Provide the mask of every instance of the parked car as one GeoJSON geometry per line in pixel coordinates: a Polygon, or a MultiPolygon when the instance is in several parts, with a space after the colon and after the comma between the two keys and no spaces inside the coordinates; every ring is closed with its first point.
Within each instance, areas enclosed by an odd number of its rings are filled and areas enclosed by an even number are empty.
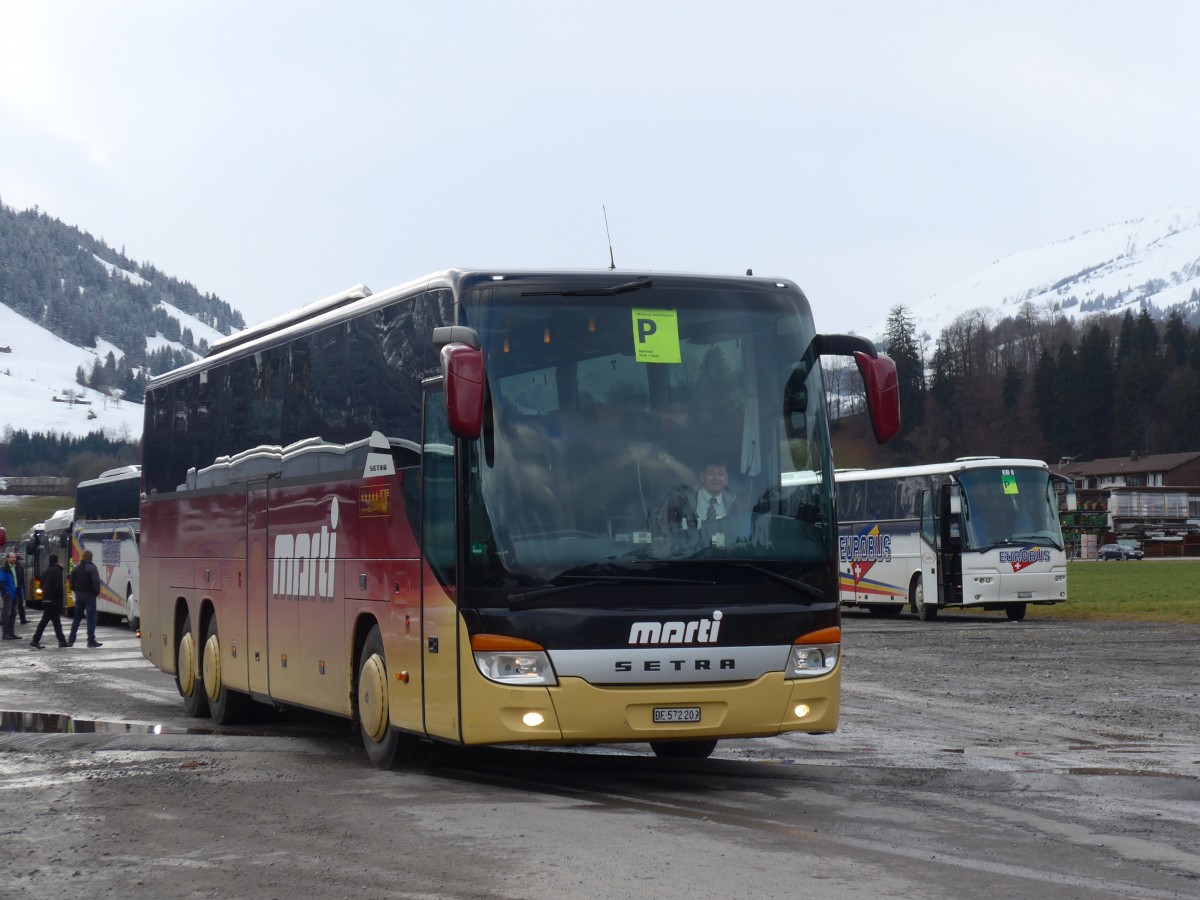
{"type": "Polygon", "coordinates": [[[1100,547],[1097,558],[1101,561],[1112,560],[1122,561],[1127,559],[1134,560],[1140,560],[1144,558],[1144,554],[1142,550],[1118,544],[1107,544],[1100,547]]]}

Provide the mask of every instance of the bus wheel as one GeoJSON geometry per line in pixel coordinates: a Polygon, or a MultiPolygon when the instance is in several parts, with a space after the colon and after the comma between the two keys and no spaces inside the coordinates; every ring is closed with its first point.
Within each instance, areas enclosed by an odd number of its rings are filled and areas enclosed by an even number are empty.
{"type": "Polygon", "coordinates": [[[872,616],[886,618],[894,618],[900,614],[902,607],[898,605],[870,605],[866,608],[872,616]]]}
{"type": "Polygon", "coordinates": [[[651,748],[657,757],[669,759],[707,759],[715,749],[718,740],[662,741],[650,742],[651,748]]]}
{"type": "Polygon", "coordinates": [[[221,662],[221,650],[215,614],[210,618],[203,652],[201,669],[204,688],[212,718],[219,725],[235,724],[247,720],[250,709],[251,701],[248,695],[228,689],[223,682],[221,662]]]}
{"type": "Polygon", "coordinates": [[[1025,617],[1027,609],[1027,604],[1023,603],[1007,604],[1005,610],[1008,620],[1013,621],[1022,621],[1025,617]]]}
{"type": "Polygon", "coordinates": [[[912,604],[918,616],[921,621],[930,621],[936,619],[938,611],[937,607],[933,605],[926,605],[924,597],[923,578],[918,577],[914,582],[912,589],[912,604]]]}
{"type": "Polygon", "coordinates": [[[208,703],[201,685],[200,679],[196,677],[197,649],[191,626],[189,614],[184,619],[177,645],[175,678],[177,687],[184,701],[185,712],[191,717],[205,717],[208,713],[208,703]]]}
{"type": "Polygon", "coordinates": [[[360,735],[367,754],[373,765],[381,769],[391,769],[397,762],[397,753],[402,737],[390,724],[389,683],[383,645],[379,629],[377,625],[370,630],[363,647],[358,672],[357,697],[357,709],[360,735]]]}

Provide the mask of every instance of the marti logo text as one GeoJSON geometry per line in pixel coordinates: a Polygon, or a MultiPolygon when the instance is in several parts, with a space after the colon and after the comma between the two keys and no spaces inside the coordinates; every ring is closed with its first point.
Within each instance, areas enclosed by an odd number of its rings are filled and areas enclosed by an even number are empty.
{"type": "Polygon", "coordinates": [[[332,599],[334,595],[334,561],[336,557],[337,528],[339,519],[338,503],[336,497],[330,502],[330,525],[323,525],[319,531],[310,533],[280,533],[275,536],[271,585],[272,596],[314,600],[323,598],[332,599]]]}
{"type": "Polygon", "coordinates": [[[720,610],[713,612],[711,619],[703,619],[685,622],[681,621],[657,622],[635,622],[631,627],[628,643],[632,645],[671,645],[694,644],[714,644],[718,642],[718,635],[723,614],[720,610]]]}

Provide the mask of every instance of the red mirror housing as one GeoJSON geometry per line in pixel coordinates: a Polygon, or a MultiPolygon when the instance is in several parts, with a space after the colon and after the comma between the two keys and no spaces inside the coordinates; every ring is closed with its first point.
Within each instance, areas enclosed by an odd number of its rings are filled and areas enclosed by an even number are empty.
{"type": "Polygon", "coordinates": [[[888,356],[882,354],[873,357],[859,349],[853,353],[865,385],[868,412],[876,440],[882,445],[897,435],[900,429],[900,412],[898,378],[895,362],[888,356]]]}
{"type": "Polygon", "coordinates": [[[445,382],[445,395],[450,430],[458,437],[470,440],[478,438],[481,432],[485,394],[485,371],[482,351],[461,343],[450,343],[441,348],[441,359],[445,382]]]}

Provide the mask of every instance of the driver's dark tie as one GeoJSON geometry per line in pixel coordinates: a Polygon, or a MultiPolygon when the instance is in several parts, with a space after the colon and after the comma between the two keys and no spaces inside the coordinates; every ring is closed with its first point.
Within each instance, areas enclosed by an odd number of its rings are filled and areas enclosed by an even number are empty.
{"type": "Polygon", "coordinates": [[[706,520],[712,520],[716,518],[717,510],[717,500],[715,497],[710,499],[706,515],[706,520]]]}

